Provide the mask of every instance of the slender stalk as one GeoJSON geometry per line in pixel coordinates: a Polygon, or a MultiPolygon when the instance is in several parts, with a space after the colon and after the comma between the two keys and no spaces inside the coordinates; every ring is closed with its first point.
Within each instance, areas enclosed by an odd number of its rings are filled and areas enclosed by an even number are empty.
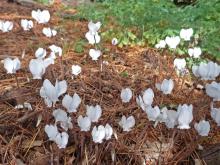
{"type": "Polygon", "coordinates": [[[14,75],[16,81],[17,87],[18,88],[20,88],[17,76],[16,72],[14,75]]]}
{"type": "Polygon", "coordinates": [[[64,78],[64,70],[62,57],[61,55],[59,59],[60,63],[61,75],[62,81],[64,78]]]}

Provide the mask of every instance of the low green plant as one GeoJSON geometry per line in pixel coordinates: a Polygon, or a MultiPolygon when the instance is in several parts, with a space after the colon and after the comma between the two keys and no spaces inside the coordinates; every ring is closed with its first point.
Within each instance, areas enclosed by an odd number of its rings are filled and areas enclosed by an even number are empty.
{"type": "Polygon", "coordinates": [[[160,39],[164,39],[168,35],[178,35],[181,28],[193,28],[196,33],[200,36],[199,43],[203,50],[215,57],[220,58],[220,21],[220,0],[214,0],[209,1],[205,0],[198,0],[193,5],[189,5],[182,7],[176,6],[172,1],[164,0],[107,0],[101,3],[96,3],[86,6],[79,7],[79,12],[77,17],[80,18],[97,21],[101,21],[105,26],[106,31],[104,36],[108,38],[113,36],[109,34],[115,33],[113,35],[119,39],[121,46],[136,43],[144,42],[150,45],[154,46],[160,39]],[[133,34],[129,38],[128,34],[133,34]],[[113,29],[117,26],[116,30],[113,29]]]}

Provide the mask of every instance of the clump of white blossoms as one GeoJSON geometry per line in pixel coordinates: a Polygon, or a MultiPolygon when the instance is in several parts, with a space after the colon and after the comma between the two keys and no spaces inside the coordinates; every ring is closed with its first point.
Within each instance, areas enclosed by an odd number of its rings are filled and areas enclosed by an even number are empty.
{"type": "Polygon", "coordinates": [[[60,149],[65,148],[66,148],[67,142],[68,144],[69,135],[65,132],[59,133],[56,125],[46,125],[44,130],[45,130],[46,133],[49,138],[50,141],[54,141],[60,149]]]}
{"type": "Polygon", "coordinates": [[[72,129],[73,127],[71,120],[71,117],[68,117],[66,112],[64,110],[60,109],[57,109],[53,111],[53,115],[55,119],[56,124],[58,122],[60,122],[60,126],[66,131],[69,129],[72,129]]]}
{"type": "Polygon", "coordinates": [[[98,122],[99,118],[100,118],[102,113],[102,109],[101,109],[100,105],[92,106],[88,106],[87,104],[86,109],[86,115],[90,118],[91,122],[98,122]]]}
{"type": "Polygon", "coordinates": [[[214,81],[210,84],[206,84],[205,90],[206,88],[206,93],[208,96],[213,98],[213,101],[220,101],[220,83],[218,83],[214,81]]]}
{"type": "Polygon", "coordinates": [[[190,125],[190,123],[193,119],[193,115],[192,110],[193,112],[193,106],[191,105],[188,106],[187,104],[182,104],[184,105],[179,105],[177,110],[178,118],[177,117],[178,124],[178,128],[181,129],[190,129],[189,123],[190,125]]]}
{"type": "Polygon", "coordinates": [[[202,53],[202,51],[200,47],[196,47],[192,48],[189,48],[188,51],[189,56],[195,58],[200,58],[200,57],[202,53]]]}
{"type": "Polygon", "coordinates": [[[89,52],[89,54],[93,61],[97,61],[98,59],[101,55],[101,51],[99,50],[94,49],[90,49],[89,52]]]}
{"type": "Polygon", "coordinates": [[[156,83],[156,88],[161,91],[165,94],[168,95],[166,94],[171,94],[172,91],[174,87],[174,83],[172,79],[166,80],[168,79],[164,79],[160,85],[160,83],[156,83]]]}
{"type": "Polygon", "coordinates": [[[40,90],[40,95],[43,99],[44,97],[44,101],[47,106],[50,107],[53,105],[53,107],[58,100],[59,100],[58,97],[65,93],[66,93],[67,89],[67,82],[65,80],[61,81],[56,80],[55,86],[53,86],[51,82],[47,79],[45,79],[43,83],[43,85],[40,90]]]}
{"type": "Polygon", "coordinates": [[[42,79],[42,75],[43,76],[45,72],[47,67],[52,64],[54,64],[54,59],[49,57],[50,58],[45,58],[46,54],[46,50],[42,48],[38,48],[35,53],[35,57],[38,59],[32,59],[29,63],[29,69],[33,76],[33,79],[42,79]]]}
{"type": "Polygon", "coordinates": [[[85,132],[89,131],[91,126],[91,122],[90,118],[86,116],[87,117],[83,117],[81,114],[77,119],[78,126],[79,126],[81,131],[85,131],[85,132]]]}
{"type": "Polygon", "coordinates": [[[101,24],[100,22],[94,23],[91,21],[88,23],[88,28],[89,30],[86,34],[85,36],[87,40],[88,40],[90,44],[95,44],[96,42],[96,44],[100,42],[100,37],[98,33],[99,28],[100,30],[101,24]]]}
{"type": "Polygon", "coordinates": [[[102,143],[104,139],[108,140],[111,139],[112,133],[113,135],[113,130],[111,126],[108,124],[106,124],[105,128],[103,125],[99,125],[98,128],[95,126],[92,131],[92,137],[94,142],[97,143],[102,143]]]}
{"type": "Polygon", "coordinates": [[[33,28],[33,21],[32,20],[22,19],[21,21],[21,25],[24,31],[28,31],[33,28]]]}
{"type": "Polygon", "coordinates": [[[42,31],[42,32],[45,36],[50,38],[51,37],[56,36],[57,32],[57,31],[48,27],[49,28],[44,27],[42,31]]]}
{"type": "Polygon", "coordinates": [[[21,65],[21,63],[19,59],[17,58],[13,59],[9,58],[7,58],[3,60],[4,66],[4,67],[6,70],[8,74],[12,74],[16,73],[16,71],[20,69],[21,65]]]}
{"type": "Polygon", "coordinates": [[[74,93],[73,97],[72,97],[69,95],[65,95],[62,101],[63,108],[64,107],[65,107],[69,113],[76,112],[77,112],[77,108],[78,108],[81,102],[81,99],[77,93],[74,93]]]}
{"type": "Polygon", "coordinates": [[[123,131],[129,132],[134,126],[135,124],[135,118],[132,116],[130,116],[127,118],[123,115],[119,123],[120,126],[122,127],[123,131]]]}
{"type": "Polygon", "coordinates": [[[44,24],[48,22],[49,22],[50,18],[50,14],[48,10],[42,10],[42,12],[39,8],[38,10],[35,11],[34,9],[31,14],[32,15],[32,19],[33,18],[40,24],[44,24]]]}
{"type": "Polygon", "coordinates": [[[198,122],[200,123],[196,123],[195,122],[194,127],[197,131],[200,136],[208,136],[210,129],[210,125],[208,121],[202,120],[200,121],[198,122]]]}
{"type": "Polygon", "coordinates": [[[220,72],[220,66],[218,64],[211,61],[206,64],[207,63],[200,63],[200,65],[198,66],[193,66],[192,69],[193,74],[197,77],[201,77],[202,80],[215,80],[216,77],[219,76],[220,72]]]}
{"type": "Polygon", "coordinates": [[[176,49],[177,45],[178,46],[180,42],[180,38],[181,37],[177,36],[168,37],[168,35],[165,39],[166,44],[170,47],[168,48],[175,49],[176,49]]]}
{"type": "Polygon", "coordinates": [[[9,21],[6,21],[0,20],[0,29],[3,33],[11,31],[13,28],[13,22],[9,21]]]}
{"type": "Polygon", "coordinates": [[[166,47],[166,43],[165,40],[160,40],[159,43],[158,42],[155,46],[155,48],[160,49],[165,48],[166,47]]]}
{"type": "Polygon", "coordinates": [[[82,69],[81,68],[79,65],[72,65],[72,69],[71,67],[72,71],[72,73],[74,76],[78,76],[81,72],[82,69]]]}
{"type": "Polygon", "coordinates": [[[132,92],[130,88],[123,88],[121,92],[121,96],[120,94],[123,103],[127,103],[131,100],[132,96],[132,92]]]}
{"type": "Polygon", "coordinates": [[[211,104],[211,116],[213,120],[217,123],[217,126],[220,126],[220,108],[214,108],[213,105],[213,101],[211,104]]]}
{"type": "Polygon", "coordinates": [[[193,34],[193,29],[191,28],[187,29],[181,29],[180,34],[180,38],[184,39],[186,41],[190,41],[191,38],[193,34]]]}

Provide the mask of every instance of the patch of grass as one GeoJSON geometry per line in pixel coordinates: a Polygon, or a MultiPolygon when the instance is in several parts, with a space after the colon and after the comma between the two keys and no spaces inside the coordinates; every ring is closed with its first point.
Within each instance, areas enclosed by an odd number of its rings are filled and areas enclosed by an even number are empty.
{"type": "Polygon", "coordinates": [[[114,35],[114,36],[119,38],[121,45],[129,45],[133,43],[142,43],[143,41],[148,44],[154,46],[160,39],[164,39],[168,35],[178,35],[181,28],[188,28],[192,27],[197,35],[200,37],[199,44],[204,51],[220,59],[220,26],[220,0],[214,0],[210,1],[204,0],[198,0],[195,4],[182,7],[176,6],[172,1],[164,0],[107,0],[102,3],[98,3],[87,6],[83,6],[79,7],[79,11],[80,11],[76,17],[96,21],[101,21],[105,26],[106,30],[105,34],[106,37],[114,35]],[[129,38],[128,33],[134,34],[133,39],[129,38]],[[111,26],[113,21],[116,26],[111,26]]]}
{"type": "Polygon", "coordinates": [[[75,42],[74,47],[74,51],[77,53],[83,53],[84,52],[84,48],[86,44],[86,41],[84,40],[77,40],[79,41],[75,42]]]}

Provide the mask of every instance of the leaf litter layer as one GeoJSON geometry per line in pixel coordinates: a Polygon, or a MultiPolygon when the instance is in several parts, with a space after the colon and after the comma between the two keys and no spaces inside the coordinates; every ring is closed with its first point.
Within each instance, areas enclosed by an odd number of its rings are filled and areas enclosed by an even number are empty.
{"type": "MultiPolygon", "coordinates": [[[[108,64],[103,64],[101,70],[99,62],[92,62],[88,54],[89,46],[85,44],[79,45],[83,48],[76,54],[76,43],[84,43],[84,35],[87,30],[87,21],[76,21],[66,20],[57,16],[60,11],[58,6],[49,8],[52,18],[49,24],[58,30],[57,36],[49,39],[43,36],[42,31],[43,26],[38,24],[29,32],[24,32],[20,26],[20,19],[24,18],[31,19],[30,14],[32,9],[37,9],[38,7],[27,7],[14,4],[9,4],[4,1],[0,1],[0,19],[9,20],[15,22],[15,27],[12,32],[0,35],[0,56],[1,60],[9,56],[18,57],[22,63],[22,68],[17,74],[19,85],[19,89],[13,76],[7,75],[2,65],[0,65],[0,140],[1,144],[0,163],[12,164],[18,161],[22,161],[28,164],[49,164],[53,163],[70,164],[110,164],[114,161],[115,164],[141,164],[145,159],[150,164],[154,162],[166,164],[183,163],[188,165],[192,159],[200,159],[198,148],[198,143],[204,147],[219,143],[219,129],[211,119],[210,112],[210,107],[211,99],[205,95],[203,90],[196,89],[194,84],[203,83],[194,79],[189,75],[184,78],[177,77],[173,69],[173,57],[169,55],[166,51],[159,53],[155,49],[139,47],[133,47],[117,48],[106,42],[101,44],[104,49],[102,59],[104,61],[108,61],[108,64]],[[79,108],[77,113],[70,115],[73,122],[73,128],[69,132],[70,137],[67,148],[59,151],[54,143],[49,142],[44,130],[44,126],[54,122],[52,114],[53,108],[47,108],[39,95],[39,91],[43,80],[31,80],[31,74],[28,69],[28,63],[34,56],[35,50],[39,47],[47,48],[50,44],[56,44],[62,47],[64,52],[62,58],[62,67],[58,61],[47,69],[44,79],[48,79],[54,83],[57,79],[61,80],[63,79],[67,80],[68,86],[68,92],[71,96],[76,92],[82,99],[82,103],[79,108]],[[193,128],[189,130],[181,130],[175,129],[169,130],[163,125],[159,123],[155,129],[152,123],[147,120],[147,116],[136,104],[135,97],[148,87],[152,88],[155,93],[154,105],[175,107],[179,104],[193,104],[194,108],[193,113],[194,117],[193,122],[205,118],[211,122],[211,131],[208,137],[200,137],[193,128]],[[111,140],[98,145],[93,143],[90,133],[81,132],[77,124],[77,116],[85,114],[85,105],[91,105],[100,104],[103,110],[103,114],[98,124],[104,125],[108,123],[114,128],[114,136],[111,140]],[[163,96],[155,87],[155,83],[161,82],[165,78],[172,78],[175,82],[175,88],[171,95],[167,96],[163,96]],[[119,127],[118,123],[123,115],[133,115],[136,120],[136,124],[132,131],[125,133],[119,127]],[[120,97],[121,88],[130,87],[134,95],[129,104],[122,104],[120,97]],[[82,66],[82,73],[77,77],[72,80],[71,67],[74,63],[82,66]],[[16,105],[25,101],[30,102],[33,108],[33,111],[14,109],[16,105]],[[24,55],[23,59],[20,57],[24,55]]],[[[62,108],[61,101],[59,101],[56,106],[62,108]]]]}

